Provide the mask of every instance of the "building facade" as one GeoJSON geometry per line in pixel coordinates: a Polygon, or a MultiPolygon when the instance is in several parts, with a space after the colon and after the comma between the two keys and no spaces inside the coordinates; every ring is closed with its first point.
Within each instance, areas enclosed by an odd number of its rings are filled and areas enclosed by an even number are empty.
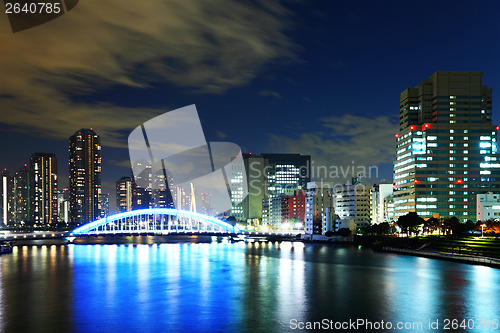
{"type": "Polygon", "coordinates": [[[492,89],[482,84],[482,72],[437,72],[415,88],[406,89],[400,96],[400,131],[396,134],[397,144],[397,159],[394,164],[394,202],[395,218],[410,212],[415,212],[425,218],[437,213],[441,217],[455,216],[463,221],[476,219],[476,196],[481,193],[498,192],[500,164],[497,153],[497,126],[492,125],[492,89]]]}
{"type": "Polygon", "coordinates": [[[264,184],[267,189],[265,192],[266,197],[262,200],[263,204],[262,209],[262,218],[263,224],[269,223],[273,228],[280,229],[283,222],[282,215],[283,198],[289,196],[294,196],[296,191],[305,191],[310,180],[310,171],[311,159],[310,155],[292,154],[263,154],[259,155],[264,159],[264,174],[266,178],[264,184]]]}
{"type": "Polygon", "coordinates": [[[16,170],[13,181],[14,192],[15,212],[14,220],[16,224],[22,225],[29,224],[30,218],[30,185],[29,168],[26,163],[24,166],[16,170]]]}
{"type": "Polygon", "coordinates": [[[351,184],[347,184],[341,187],[336,188],[335,195],[335,212],[342,221],[349,221],[350,227],[353,223],[356,228],[365,227],[370,225],[370,188],[362,184],[358,178],[353,178],[351,184]]]}
{"type": "Polygon", "coordinates": [[[309,182],[307,185],[307,190],[305,200],[305,233],[315,235],[323,235],[328,231],[334,231],[335,216],[334,205],[334,198],[332,188],[332,186],[325,184],[313,182],[309,182]]]}
{"type": "Polygon", "coordinates": [[[0,205],[1,219],[2,225],[13,225],[15,222],[15,209],[14,190],[14,186],[13,177],[7,169],[4,169],[0,175],[0,182],[1,198],[0,205]]]}
{"type": "Polygon", "coordinates": [[[67,188],[63,188],[63,189],[58,191],[58,222],[68,224],[70,220],[70,196],[69,189],[67,188]]]}
{"type": "Polygon", "coordinates": [[[243,220],[245,221],[257,219],[262,219],[262,201],[268,196],[267,189],[267,172],[268,160],[261,155],[243,154],[243,160],[246,172],[246,176],[248,184],[248,195],[246,196],[241,204],[243,212],[243,220]]]}
{"type": "Polygon", "coordinates": [[[116,181],[116,207],[118,212],[124,212],[132,210],[133,196],[133,185],[131,177],[122,177],[116,181]]]}
{"type": "Polygon", "coordinates": [[[395,220],[394,207],[394,196],[392,195],[387,196],[389,197],[384,198],[384,211],[383,222],[391,222],[395,220]]]}
{"type": "Polygon", "coordinates": [[[477,213],[476,220],[479,221],[496,220],[500,219],[500,193],[495,193],[490,192],[482,194],[477,194],[476,204],[477,206],[476,211],[477,213]]]}
{"type": "Polygon", "coordinates": [[[71,223],[82,224],[97,220],[100,216],[101,178],[101,147],[99,135],[91,129],[80,129],[69,138],[69,171],[70,207],[70,219],[71,223]]]}
{"type": "Polygon", "coordinates": [[[307,189],[307,183],[310,182],[310,171],[311,159],[310,155],[292,154],[261,154],[261,156],[267,160],[267,177],[268,195],[271,196],[283,194],[289,195],[300,189],[305,190],[307,189]]]}
{"type": "Polygon", "coordinates": [[[392,195],[393,191],[393,184],[374,184],[370,192],[370,208],[371,214],[370,219],[372,224],[379,224],[385,222],[384,215],[384,201],[386,197],[392,195]]]}
{"type": "Polygon", "coordinates": [[[100,202],[100,207],[101,205],[100,212],[100,217],[103,218],[109,216],[109,212],[110,208],[109,199],[110,196],[109,193],[101,193],[100,202]]]}
{"type": "Polygon", "coordinates": [[[58,221],[58,201],[57,178],[57,160],[54,154],[46,153],[36,153],[31,156],[30,161],[30,220],[33,225],[41,226],[45,226],[49,225],[54,226],[58,221]]]}
{"type": "Polygon", "coordinates": [[[288,222],[293,228],[298,229],[302,228],[304,226],[305,218],[305,205],[306,191],[302,190],[296,190],[294,195],[284,197],[284,208],[282,212],[282,218],[284,222],[288,222]]]}

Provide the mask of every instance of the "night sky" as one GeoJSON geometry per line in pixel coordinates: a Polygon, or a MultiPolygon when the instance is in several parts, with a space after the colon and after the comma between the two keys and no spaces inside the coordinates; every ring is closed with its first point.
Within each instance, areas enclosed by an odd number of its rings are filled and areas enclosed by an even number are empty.
{"type": "Polygon", "coordinates": [[[13,34],[4,11],[0,12],[0,167],[13,171],[26,163],[33,152],[52,152],[57,154],[60,188],[68,185],[68,137],[81,127],[92,127],[101,137],[103,148],[103,191],[111,193],[110,202],[114,202],[114,184],[118,178],[130,174],[126,139],[131,130],[156,115],[195,103],[208,141],[230,141],[240,145],[244,152],[261,153],[275,152],[311,154],[316,165],[343,166],[354,164],[358,166],[379,165],[379,177],[368,182],[392,182],[392,163],[395,158],[395,139],[399,118],[399,93],[420,83],[436,71],[483,71],[483,83],[494,89],[494,123],[499,124],[500,118],[495,106],[500,99],[500,1],[292,1],[288,2],[200,1],[164,1],[84,0],[64,16],[43,25],[13,34]]]}

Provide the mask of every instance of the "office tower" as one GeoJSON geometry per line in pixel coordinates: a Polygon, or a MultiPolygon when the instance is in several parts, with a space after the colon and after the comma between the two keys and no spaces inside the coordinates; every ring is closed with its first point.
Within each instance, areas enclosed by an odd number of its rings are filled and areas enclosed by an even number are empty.
{"type": "Polygon", "coordinates": [[[332,231],[335,216],[334,211],[334,201],[332,187],[332,185],[313,182],[309,182],[307,185],[307,190],[305,200],[305,234],[323,235],[328,231],[332,231]]]}
{"type": "Polygon", "coordinates": [[[246,172],[246,176],[248,184],[248,194],[241,204],[243,212],[243,220],[245,221],[258,219],[262,219],[262,200],[267,197],[267,169],[268,164],[267,159],[259,155],[247,154],[243,154],[243,159],[246,172]]]}
{"type": "Polygon", "coordinates": [[[269,221],[270,215],[269,208],[270,210],[269,204],[269,200],[270,199],[266,198],[262,200],[262,226],[265,227],[270,227],[269,221]]]}
{"type": "Polygon", "coordinates": [[[70,197],[69,188],[65,188],[59,191],[58,192],[58,212],[59,222],[68,224],[70,220],[70,197]]]}
{"type": "Polygon", "coordinates": [[[101,193],[100,202],[101,207],[100,212],[100,217],[103,218],[107,217],[109,214],[109,193],[101,193]]]}
{"type": "Polygon", "coordinates": [[[132,197],[133,193],[132,188],[132,181],[130,177],[122,177],[116,181],[116,207],[118,212],[123,212],[132,210],[132,197]]]}
{"type": "Polygon", "coordinates": [[[400,131],[396,134],[397,142],[397,159],[394,165],[394,204],[395,218],[410,212],[415,212],[424,218],[433,216],[446,217],[456,216],[460,221],[476,220],[476,194],[499,191],[499,164],[497,152],[497,127],[492,124],[492,89],[482,84],[482,72],[437,72],[416,87],[407,89],[400,94],[400,131]]]}
{"type": "Polygon", "coordinates": [[[150,201],[150,206],[156,208],[174,208],[174,201],[171,193],[169,188],[173,188],[173,179],[167,175],[169,183],[168,187],[162,170],[152,174],[152,185],[150,201]]]}
{"type": "Polygon", "coordinates": [[[337,214],[341,220],[348,222],[351,227],[354,224],[356,228],[365,227],[370,225],[370,188],[362,184],[359,178],[353,178],[350,183],[335,189],[335,214],[337,214]]]}
{"type": "Polygon", "coordinates": [[[267,197],[262,200],[263,204],[262,209],[263,209],[262,218],[263,224],[269,223],[275,228],[280,228],[279,214],[278,213],[281,209],[281,199],[273,199],[275,198],[294,194],[296,190],[305,190],[310,179],[310,171],[311,159],[309,155],[293,154],[261,154],[260,157],[264,158],[263,165],[266,178],[265,183],[267,190],[265,194],[267,197]],[[264,214],[264,209],[267,212],[264,214]]]}
{"type": "MultiPolygon", "coordinates": [[[[134,177],[133,172],[131,172],[132,192],[132,210],[139,209],[143,209],[150,208],[151,194],[152,178],[151,171],[151,166],[148,166],[147,170],[141,174],[138,178],[144,177],[148,177],[150,185],[148,188],[144,188],[137,185],[136,179],[134,177]]],[[[140,164],[142,162],[136,162],[136,164],[140,164]]],[[[140,178],[138,182],[141,182],[140,178]]]]}
{"type": "Polygon", "coordinates": [[[370,192],[370,206],[371,214],[370,219],[372,224],[379,224],[384,222],[384,199],[393,193],[393,184],[374,184],[370,192]]]}
{"type": "Polygon", "coordinates": [[[58,222],[57,177],[57,160],[54,154],[48,153],[34,153],[30,158],[30,220],[33,225],[54,225],[58,222]]]}
{"type": "Polygon", "coordinates": [[[30,186],[29,169],[26,163],[24,166],[16,170],[13,180],[14,191],[15,211],[15,215],[14,219],[16,224],[25,224],[29,223],[30,219],[30,186]]]}
{"type": "Polygon", "coordinates": [[[91,129],[80,129],[69,138],[69,143],[70,199],[70,217],[71,223],[80,224],[87,223],[100,218],[101,173],[101,148],[99,136],[91,129]]]}
{"type": "Polygon", "coordinates": [[[247,174],[244,163],[231,163],[230,167],[226,167],[226,176],[228,180],[231,189],[230,193],[231,207],[229,214],[234,217],[238,221],[242,221],[246,220],[244,216],[243,201],[246,197],[248,193],[248,185],[246,176],[247,174]]]}
{"type": "Polygon", "coordinates": [[[305,190],[308,182],[310,182],[310,174],[309,170],[311,165],[311,159],[310,155],[292,154],[261,154],[267,161],[268,166],[267,171],[268,194],[271,196],[282,194],[293,194],[297,189],[301,189],[305,190]]]}
{"type": "Polygon", "coordinates": [[[2,225],[13,225],[14,223],[15,212],[14,189],[13,182],[13,178],[10,174],[7,169],[4,169],[0,175],[0,182],[1,198],[0,202],[2,225]]]}
{"type": "Polygon", "coordinates": [[[212,217],[215,213],[212,209],[210,205],[211,203],[211,198],[212,194],[208,192],[201,192],[200,195],[200,199],[198,203],[197,202],[198,208],[198,212],[205,215],[212,215],[212,217]]]}

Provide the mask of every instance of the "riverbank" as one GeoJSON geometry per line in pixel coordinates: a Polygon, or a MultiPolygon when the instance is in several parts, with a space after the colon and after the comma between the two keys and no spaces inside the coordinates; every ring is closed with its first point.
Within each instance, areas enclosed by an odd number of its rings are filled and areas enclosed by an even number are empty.
{"type": "Polygon", "coordinates": [[[425,237],[399,238],[391,237],[387,237],[371,238],[369,243],[365,238],[365,244],[370,243],[373,250],[377,252],[388,252],[406,255],[418,256],[436,259],[459,262],[463,263],[483,265],[493,267],[500,268],[500,240],[496,238],[462,237],[436,236],[429,236],[425,237]]]}
{"type": "Polygon", "coordinates": [[[482,265],[496,268],[500,268],[500,260],[495,258],[473,256],[465,254],[461,255],[455,254],[424,251],[406,249],[398,248],[387,247],[383,247],[374,251],[379,252],[386,252],[407,255],[450,261],[451,261],[469,264],[482,265]]]}

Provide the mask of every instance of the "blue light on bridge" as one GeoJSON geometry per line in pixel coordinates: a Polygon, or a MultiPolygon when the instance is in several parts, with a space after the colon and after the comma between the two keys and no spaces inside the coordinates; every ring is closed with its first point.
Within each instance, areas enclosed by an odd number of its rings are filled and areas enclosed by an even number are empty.
{"type": "Polygon", "coordinates": [[[86,224],[72,231],[73,236],[87,233],[94,229],[121,219],[144,215],[167,215],[179,217],[191,218],[206,223],[210,223],[222,228],[228,232],[235,233],[242,232],[237,227],[213,217],[194,212],[169,208],[153,208],[149,209],[144,209],[125,212],[106,217],[86,224]]]}

